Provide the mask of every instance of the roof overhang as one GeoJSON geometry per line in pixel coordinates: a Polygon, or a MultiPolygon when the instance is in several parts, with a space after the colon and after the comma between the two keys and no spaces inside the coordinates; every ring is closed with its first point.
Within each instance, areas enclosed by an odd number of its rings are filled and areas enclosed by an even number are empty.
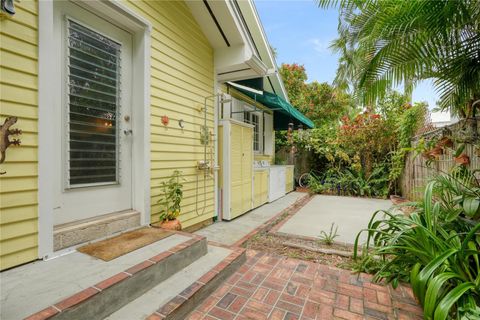
{"type": "Polygon", "coordinates": [[[191,0],[187,0],[186,2],[205,35],[214,49],[215,69],[217,76],[217,81],[222,82],[240,80],[259,77],[263,77],[267,74],[269,69],[258,54],[250,35],[242,13],[239,8],[237,1],[191,0]]]}

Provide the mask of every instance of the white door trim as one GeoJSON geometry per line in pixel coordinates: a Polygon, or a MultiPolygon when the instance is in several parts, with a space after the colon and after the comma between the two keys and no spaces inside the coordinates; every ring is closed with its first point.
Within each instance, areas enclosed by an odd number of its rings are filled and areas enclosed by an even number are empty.
{"type": "MultiPolygon", "coordinates": [[[[150,36],[152,27],[149,21],[117,1],[90,1],[86,0],[74,2],[104,17],[109,17],[109,21],[131,33],[133,37],[133,70],[132,115],[133,144],[132,155],[132,193],[133,208],[141,213],[141,225],[150,224],[150,54],[150,36]]],[[[53,229],[54,183],[51,178],[54,174],[53,160],[54,155],[51,144],[54,136],[54,122],[51,116],[55,89],[52,72],[55,62],[52,58],[54,48],[54,15],[53,0],[39,1],[39,43],[38,96],[39,102],[38,121],[38,258],[48,259],[53,253],[53,229]]]]}

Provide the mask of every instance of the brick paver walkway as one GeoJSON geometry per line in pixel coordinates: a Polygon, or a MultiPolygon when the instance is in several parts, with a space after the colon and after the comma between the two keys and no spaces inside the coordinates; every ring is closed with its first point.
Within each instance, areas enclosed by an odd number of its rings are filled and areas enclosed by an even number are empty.
{"type": "Polygon", "coordinates": [[[399,286],[395,291],[392,287],[379,285],[371,283],[371,276],[366,274],[356,275],[344,270],[304,261],[269,255],[264,253],[248,250],[247,255],[247,262],[206,300],[196,310],[191,313],[189,319],[218,319],[225,320],[234,319],[238,320],[249,319],[353,319],[422,319],[423,312],[415,301],[411,289],[405,286],[399,286]]]}

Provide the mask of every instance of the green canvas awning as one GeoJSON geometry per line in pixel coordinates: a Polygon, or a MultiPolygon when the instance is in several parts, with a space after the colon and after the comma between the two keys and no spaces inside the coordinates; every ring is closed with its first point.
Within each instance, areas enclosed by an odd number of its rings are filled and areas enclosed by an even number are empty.
{"type": "Polygon", "coordinates": [[[310,128],[314,128],[314,123],[289,103],[282,98],[272,93],[263,90],[263,94],[259,94],[238,88],[234,88],[246,95],[274,111],[274,130],[284,130],[288,129],[288,124],[293,123],[296,129],[301,123],[306,129],[310,128]]]}

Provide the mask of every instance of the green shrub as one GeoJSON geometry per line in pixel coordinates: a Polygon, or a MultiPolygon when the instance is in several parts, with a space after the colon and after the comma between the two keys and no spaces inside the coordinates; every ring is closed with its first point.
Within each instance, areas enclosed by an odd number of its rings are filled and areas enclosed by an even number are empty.
{"type": "MultiPolygon", "coordinates": [[[[475,319],[480,301],[480,224],[478,220],[480,207],[480,188],[474,172],[457,168],[452,174],[436,176],[426,187],[423,201],[409,204],[417,209],[409,216],[399,213],[399,209],[375,212],[366,230],[361,231],[369,233],[365,250],[373,249],[371,255],[381,257],[381,266],[375,276],[375,280],[385,280],[396,286],[401,280],[410,282],[415,295],[423,306],[425,319],[444,319],[448,317],[458,319],[475,319]]],[[[357,258],[359,247],[359,234],[356,239],[354,257],[357,258]]]]}

